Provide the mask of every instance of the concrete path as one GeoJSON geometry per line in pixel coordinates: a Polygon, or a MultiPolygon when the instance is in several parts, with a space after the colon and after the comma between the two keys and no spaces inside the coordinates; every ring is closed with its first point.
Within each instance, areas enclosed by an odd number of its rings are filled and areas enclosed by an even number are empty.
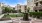
{"type": "Polygon", "coordinates": [[[23,17],[16,17],[18,18],[14,18],[12,19],[13,23],[42,23],[42,20],[40,19],[39,19],[28,17],[32,20],[30,21],[22,21],[18,19],[21,19],[23,17]]]}
{"type": "Polygon", "coordinates": [[[0,14],[0,20],[4,15],[3,13],[1,16],[0,14]]]}
{"type": "MultiPolygon", "coordinates": [[[[5,21],[0,21],[0,23],[12,23],[12,20],[7,20],[5,21]]],[[[0,14],[0,20],[4,15],[3,13],[1,16],[0,14]]]]}
{"type": "Polygon", "coordinates": [[[6,21],[0,21],[0,23],[12,23],[12,20],[8,20],[6,21]]]}

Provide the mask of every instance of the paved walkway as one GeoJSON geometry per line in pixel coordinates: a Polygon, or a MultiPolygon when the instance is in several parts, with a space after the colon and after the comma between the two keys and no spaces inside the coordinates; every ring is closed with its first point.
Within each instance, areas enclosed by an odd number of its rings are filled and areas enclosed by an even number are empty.
{"type": "MultiPolygon", "coordinates": [[[[6,21],[0,21],[0,23],[12,23],[12,20],[8,20],[6,21]]],[[[4,15],[3,13],[1,16],[0,14],[0,20],[4,15]]]]}
{"type": "MultiPolygon", "coordinates": [[[[11,22],[16,23],[42,23],[42,20],[34,18],[28,17],[32,20],[30,21],[21,21],[20,19],[24,18],[22,17],[14,17],[16,18],[12,18],[12,20],[2,21],[0,21],[0,23],[13,23],[11,22]]],[[[0,14],[0,20],[4,15],[3,13],[1,16],[0,14]]]]}
{"type": "Polygon", "coordinates": [[[12,20],[8,20],[6,21],[0,21],[0,23],[12,23],[12,20]]]}
{"type": "Polygon", "coordinates": [[[0,20],[4,15],[3,13],[1,16],[0,14],[0,20]]]}
{"type": "Polygon", "coordinates": [[[28,17],[32,20],[30,21],[22,21],[18,19],[20,18],[21,20],[21,17],[19,17],[11,19],[13,20],[13,23],[42,23],[42,20],[34,18],[28,17]]]}

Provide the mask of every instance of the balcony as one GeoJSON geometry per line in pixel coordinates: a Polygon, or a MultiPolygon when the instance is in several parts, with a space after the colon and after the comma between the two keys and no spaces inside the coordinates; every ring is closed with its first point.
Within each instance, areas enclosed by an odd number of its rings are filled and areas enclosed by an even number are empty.
{"type": "Polygon", "coordinates": [[[38,0],[34,0],[34,3],[40,2],[38,0]]]}
{"type": "Polygon", "coordinates": [[[34,4],[35,3],[42,1],[42,0],[34,0],[34,4]]]}
{"type": "Polygon", "coordinates": [[[34,8],[32,9],[37,10],[42,10],[42,5],[38,6],[34,6],[34,8]]]}
{"type": "Polygon", "coordinates": [[[41,1],[42,1],[42,0],[38,0],[41,1]]]}

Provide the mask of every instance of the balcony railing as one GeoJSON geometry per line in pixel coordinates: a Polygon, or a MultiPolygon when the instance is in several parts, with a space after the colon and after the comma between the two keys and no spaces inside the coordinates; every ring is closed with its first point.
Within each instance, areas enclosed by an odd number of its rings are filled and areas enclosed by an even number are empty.
{"type": "Polygon", "coordinates": [[[37,2],[39,0],[34,0],[34,2],[37,2]]]}
{"type": "Polygon", "coordinates": [[[42,1],[42,0],[38,0],[41,1],[42,1]]]}
{"type": "Polygon", "coordinates": [[[32,9],[37,10],[42,10],[42,5],[38,6],[34,6],[34,8],[32,9]]]}

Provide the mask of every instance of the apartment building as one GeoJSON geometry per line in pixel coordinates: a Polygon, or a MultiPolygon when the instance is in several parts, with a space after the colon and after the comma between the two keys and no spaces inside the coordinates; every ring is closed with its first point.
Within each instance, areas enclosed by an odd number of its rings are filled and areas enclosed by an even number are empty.
{"type": "Polygon", "coordinates": [[[27,0],[27,9],[29,7],[30,8],[30,12],[37,12],[42,11],[42,0],[27,0]]]}
{"type": "Polygon", "coordinates": [[[33,7],[35,6],[34,1],[35,0],[27,0],[27,8],[30,8],[29,12],[34,12],[33,7]]]}
{"type": "Polygon", "coordinates": [[[34,0],[34,3],[35,5],[33,9],[36,11],[34,12],[41,12],[42,10],[42,0],[34,0]]]}
{"type": "Polygon", "coordinates": [[[0,14],[2,14],[2,7],[4,4],[5,3],[0,3],[0,14]]]}
{"type": "Polygon", "coordinates": [[[27,12],[27,5],[21,5],[21,12],[25,12],[23,13],[27,12]]]}
{"type": "Polygon", "coordinates": [[[15,7],[15,11],[16,9],[19,14],[19,11],[21,8],[20,4],[17,4],[15,7]]]}
{"type": "Polygon", "coordinates": [[[26,12],[27,5],[23,5],[17,4],[17,6],[15,6],[15,11],[16,9],[18,13],[20,9],[22,13],[23,12],[26,12]]]}

